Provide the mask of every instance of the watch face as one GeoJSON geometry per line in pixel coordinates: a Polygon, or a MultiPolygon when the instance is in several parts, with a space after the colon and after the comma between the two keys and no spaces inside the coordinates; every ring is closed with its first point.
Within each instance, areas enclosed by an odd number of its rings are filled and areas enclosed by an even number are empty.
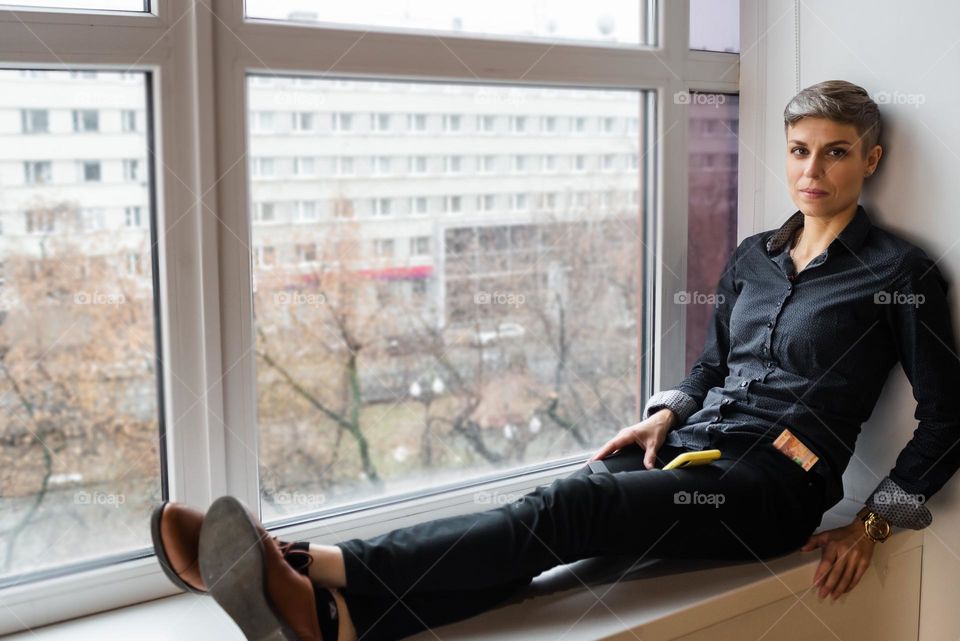
{"type": "Polygon", "coordinates": [[[885,539],[889,534],[889,528],[881,524],[874,520],[870,520],[867,525],[870,535],[876,539],[885,539]]]}

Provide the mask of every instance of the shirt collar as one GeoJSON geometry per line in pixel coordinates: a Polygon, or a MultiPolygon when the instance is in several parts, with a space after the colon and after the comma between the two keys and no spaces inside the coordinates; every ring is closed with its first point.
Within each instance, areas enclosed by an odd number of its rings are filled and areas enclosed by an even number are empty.
{"type": "MultiPolygon", "coordinates": [[[[840,233],[828,247],[827,252],[836,244],[847,247],[853,253],[859,248],[872,225],[871,221],[864,207],[858,204],[856,213],[840,233]]],[[[781,252],[789,243],[796,231],[804,225],[804,215],[802,211],[798,210],[787,219],[768,239],[766,243],[767,252],[772,256],[781,252]]]]}

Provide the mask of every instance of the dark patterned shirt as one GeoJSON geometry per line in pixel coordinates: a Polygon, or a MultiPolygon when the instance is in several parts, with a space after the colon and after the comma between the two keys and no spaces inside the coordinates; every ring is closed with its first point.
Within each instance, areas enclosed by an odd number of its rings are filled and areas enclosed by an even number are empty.
{"type": "Polygon", "coordinates": [[[896,526],[921,529],[933,520],[924,503],[943,486],[960,466],[960,367],[946,293],[948,285],[935,264],[922,249],[872,223],[865,209],[859,205],[855,215],[828,248],[797,273],[789,252],[797,230],[804,225],[804,214],[797,210],[779,229],[755,234],[742,241],[731,256],[717,286],[716,301],[703,352],[678,387],[651,396],[642,417],[668,406],[681,419],[667,435],[667,444],[706,449],[716,431],[745,438],[774,440],[785,427],[820,458],[810,470],[826,477],[826,510],[843,498],[842,475],[850,459],[863,422],[869,418],[890,371],[899,359],[913,388],[919,425],[887,474],[865,503],[896,526]]]}

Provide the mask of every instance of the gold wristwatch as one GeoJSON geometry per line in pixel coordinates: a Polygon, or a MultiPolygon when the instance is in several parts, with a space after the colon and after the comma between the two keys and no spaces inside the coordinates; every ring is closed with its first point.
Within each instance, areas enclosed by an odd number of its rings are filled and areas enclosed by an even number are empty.
{"type": "Polygon", "coordinates": [[[870,510],[866,505],[858,511],[857,516],[863,523],[866,534],[875,542],[883,542],[891,535],[891,526],[883,517],[870,510]]]}

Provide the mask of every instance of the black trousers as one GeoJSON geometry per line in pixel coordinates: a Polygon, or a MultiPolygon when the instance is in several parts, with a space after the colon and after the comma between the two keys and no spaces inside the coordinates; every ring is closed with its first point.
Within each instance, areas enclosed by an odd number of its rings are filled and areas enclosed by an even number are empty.
{"type": "Polygon", "coordinates": [[[658,452],[656,468],[644,469],[642,448],[632,445],[603,460],[606,471],[595,471],[587,465],[512,502],[468,514],[442,518],[397,529],[369,539],[350,539],[337,544],[343,552],[346,575],[344,595],[360,641],[399,640],[422,630],[470,617],[506,600],[542,572],[554,566],[605,554],[635,554],[651,558],[699,558],[729,560],[764,559],[795,551],[820,524],[823,512],[823,476],[804,470],[766,442],[717,436],[722,458],[708,465],[664,471],[660,468],[685,449],[664,445],[658,452]]]}

